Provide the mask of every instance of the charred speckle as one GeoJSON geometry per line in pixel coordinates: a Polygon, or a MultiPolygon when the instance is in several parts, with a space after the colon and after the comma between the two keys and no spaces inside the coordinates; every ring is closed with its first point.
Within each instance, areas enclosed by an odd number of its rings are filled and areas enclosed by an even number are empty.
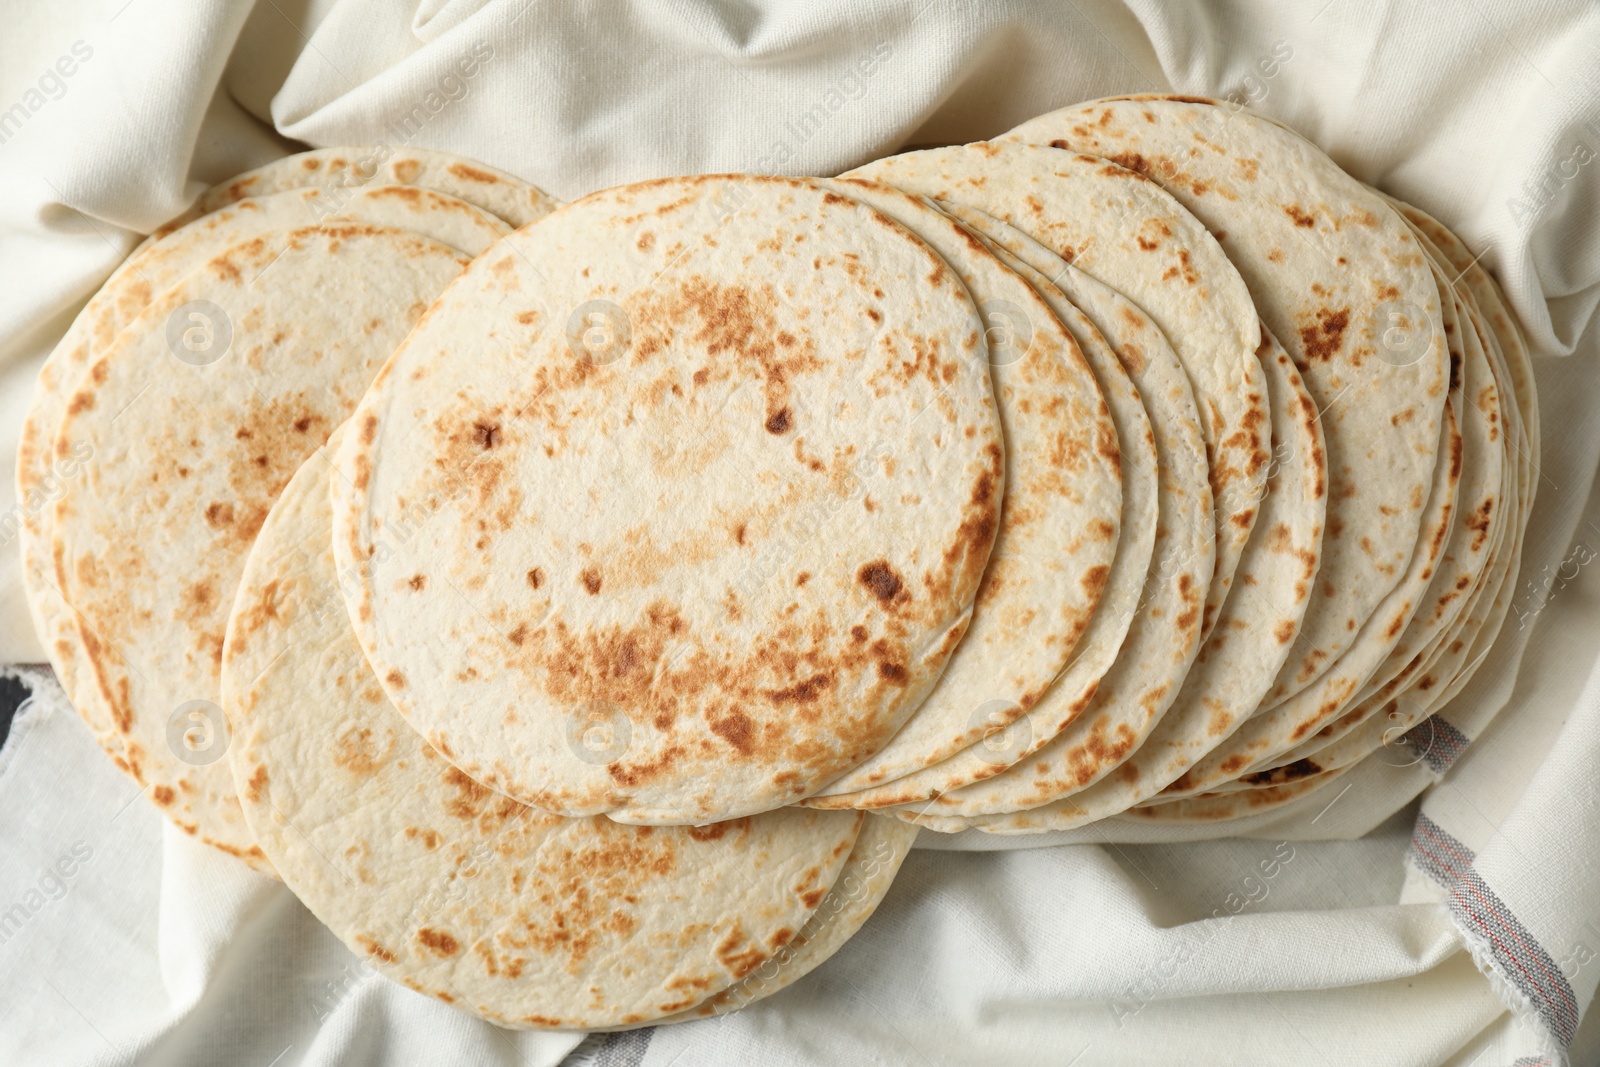
{"type": "Polygon", "coordinates": [[[858,572],[858,579],[881,603],[888,604],[898,593],[902,587],[901,579],[885,561],[879,560],[864,565],[858,572]]]}

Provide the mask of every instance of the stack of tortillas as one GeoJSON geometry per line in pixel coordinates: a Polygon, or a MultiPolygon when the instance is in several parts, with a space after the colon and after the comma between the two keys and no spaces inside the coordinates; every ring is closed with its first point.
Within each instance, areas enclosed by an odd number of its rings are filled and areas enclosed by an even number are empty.
{"type": "Polygon", "coordinates": [[[1443,225],[1360,184],[1294,132],[1231,105],[1135,96],[1040,116],[994,142],[910,152],[829,180],[730,175],[663,179],[599,192],[564,206],[517,179],[437,153],[348,148],[297,155],[211,190],[188,217],[149,238],[89,303],[44,369],[19,456],[23,558],[35,619],[64,685],[106,751],[181,828],[284,882],[381,973],[506,1026],[573,1029],[627,1026],[717,1014],[774,992],[825,960],[872,914],[920,827],[1014,835],[1103,820],[1224,820],[1297,801],[1422,723],[1466,685],[1504,622],[1532,496],[1539,437],[1528,350],[1494,283],[1443,225]]]}

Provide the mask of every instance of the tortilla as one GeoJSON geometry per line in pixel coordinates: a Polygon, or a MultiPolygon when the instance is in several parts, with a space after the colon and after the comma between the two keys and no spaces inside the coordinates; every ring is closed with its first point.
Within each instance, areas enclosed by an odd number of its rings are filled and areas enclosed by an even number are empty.
{"type": "Polygon", "coordinates": [[[726,1014],[785,989],[827,960],[862,927],[881,902],[917,836],[917,828],[886,816],[867,814],[847,862],[822,903],[794,939],[746,977],[690,1009],[660,1020],[662,1025],[726,1014]]]}
{"type": "Polygon", "coordinates": [[[1188,375],[1203,420],[1215,513],[1215,571],[1207,588],[1201,634],[1210,633],[1254,524],[1270,460],[1270,430],[1263,374],[1254,353],[1260,341],[1259,322],[1246,287],[1212,236],[1173,199],[1131,172],[1100,159],[1030,145],[981,143],[915,152],[880,160],[850,172],[980,211],[1013,225],[1083,272],[1118,291],[1146,313],[1171,344],[1188,375]]]}
{"type": "Polygon", "coordinates": [[[1450,375],[1437,286],[1410,230],[1386,203],[1343,172],[1312,143],[1248,111],[1180,98],[1138,97],[1075,106],[1027,121],[1004,138],[1096,153],[1134,169],[1169,192],[1210,229],[1246,282],[1262,320],[1290,353],[1320,411],[1331,480],[1322,563],[1301,640],[1263,704],[1270,709],[1314,682],[1336,660],[1404,574],[1418,537],[1441,435],[1450,375]]]}
{"type": "Polygon", "coordinates": [[[1346,772],[1347,768],[1315,775],[1286,784],[1239,792],[1200,794],[1155,805],[1134,807],[1123,813],[1123,818],[1168,823],[1219,823],[1261,814],[1300,800],[1332,784],[1346,772]]]}
{"type": "Polygon", "coordinates": [[[1253,765],[1240,779],[1250,785],[1282,781],[1326,765],[1313,757],[1329,743],[1380,710],[1394,717],[1393,698],[1414,685],[1426,696],[1451,677],[1434,669],[1445,646],[1465,629],[1475,634],[1483,619],[1468,607],[1476,604],[1487,583],[1499,586],[1494,563],[1507,529],[1517,512],[1508,468],[1499,390],[1489,361],[1463,306],[1456,320],[1469,328],[1464,330],[1462,470],[1449,540],[1423,601],[1424,609],[1414,616],[1380,668],[1368,680],[1348,711],[1286,752],[1253,765]]]}
{"type": "MultiPolygon", "coordinates": [[[[930,768],[871,789],[835,798],[813,798],[805,803],[821,806],[840,804],[873,808],[920,802],[999,775],[1050,742],[1086,711],[1127,640],[1144,598],[1158,535],[1160,476],[1152,421],[1121,359],[1087,315],[1037,271],[995,244],[991,246],[1000,259],[1041,295],[1057,317],[1068,327],[1095,373],[1114,416],[1122,446],[1124,481],[1122,537],[1106,590],[1080,646],[1081,652],[1033,708],[1012,724],[930,768]]],[[[1142,320],[1145,335],[1127,341],[1156,349],[1160,334],[1131,304],[1100,286],[1111,312],[1103,317],[1121,333],[1130,332],[1129,320],[1142,320]]],[[[997,220],[989,220],[990,227],[1027,241],[997,220]]],[[[1098,284],[1089,279],[1077,279],[1088,289],[1098,284]]]]}
{"type": "MultiPolygon", "coordinates": [[[[1437,466],[1422,526],[1422,539],[1403,576],[1332,668],[1281,705],[1257,714],[1161,792],[1164,797],[1189,796],[1231,779],[1308,738],[1345,708],[1362,684],[1381,663],[1410,622],[1426,592],[1453,525],[1457,491],[1463,464],[1458,416],[1452,405],[1445,410],[1446,442],[1439,449],[1451,459],[1437,466]]],[[[1451,391],[1459,394],[1459,383],[1451,391]]]]}
{"type": "Polygon", "coordinates": [[[1407,221],[1449,265],[1449,272],[1464,286],[1486,322],[1509,377],[1509,392],[1516,402],[1522,427],[1517,450],[1521,483],[1527,487],[1528,500],[1523,507],[1524,512],[1531,511],[1534,482],[1526,475],[1537,467],[1541,441],[1536,387],[1527,343],[1496,282],[1480,264],[1481,256],[1474,256],[1457,237],[1440,222],[1418,208],[1389,198],[1407,221]]]}
{"type": "MultiPolygon", "coordinates": [[[[1508,614],[1516,593],[1522,549],[1537,490],[1540,445],[1536,396],[1529,351],[1518,325],[1507,310],[1495,283],[1457,237],[1420,210],[1402,205],[1404,212],[1437,253],[1444,258],[1480,307],[1489,327],[1491,362],[1516,401],[1517,426],[1508,425],[1507,445],[1514,450],[1519,511],[1514,529],[1514,544],[1507,553],[1507,570],[1487,615],[1470,644],[1465,665],[1455,672],[1454,679],[1435,697],[1434,710],[1452,700],[1461,692],[1488,656],[1508,614]]],[[[1499,707],[1480,702],[1475,721],[1462,726],[1482,728],[1499,707]]],[[[1502,411],[1512,415],[1512,408],[1502,405],[1502,411]]]]}
{"type": "MultiPolygon", "coordinates": [[[[368,186],[344,197],[336,211],[323,190],[311,188],[244,200],[143,244],[90,301],[43,365],[19,445],[17,484],[18,500],[40,499],[69,490],[58,477],[51,448],[68,400],[87,367],[108,349],[119,332],[159,295],[230,246],[257,234],[320,222],[359,222],[407,229],[474,256],[510,229],[503,221],[451,196],[411,186],[368,186]]],[[[50,548],[52,510],[41,506],[25,514],[20,535],[24,582],[35,626],[69,697],[113,758],[122,758],[119,735],[109,709],[81,675],[75,622],[54,582],[50,548]]]]}
{"type": "Polygon", "coordinates": [[[1083,785],[1104,775],[1140,745],[1174,701],[1199,649],[1204,588],[1214,568],[1213,507],[1209,494],[1207,460],[1192,392],[1179,362],[1157,327],[1127,300],[1005,224],[974,213],[964,217],[989,230],[1033,267],[1054,272],[1053,282],[1114,342],[1119,358],[1139,388],[1154,426],[1160,469],[1160,517],[1152,563],[1138,607],[1114,665],[1104,675],[1091,703],[1072,722],[1021,754],[1008,769],[979,783],[913,798],[930,801],[918,810],[964,815],[1011,809],[1038,787],[1041,766],[1065,766],[1083,785]]]}
{"type": "Polygon", "coordinates": [[[748,977],[794,939],[828,895],[857,840],[861,816],[787,809],[706,827],[628,827],[600,817],[571,821],[525,808],[472,782],[426,745],[384,698],[344,614],[331,548],[327,458],[319,452],[302,466],[270,513],[245,566],[225,645],[222,697],[238,735],[229,759],[251,829],[291,889],[351,950],[385,976],[492,1021],[515,1028],[570,1029],[639,1024],[682,1011],[748,977]]]}
{"type": "Polygon", "coordinates": [[[324,148],[287,156],[208,189],[197,204],[201,212],[212,212],[243,199],[313,186],[323,188],[336,198],[372,184],[419,186],[447,193],[495,215],[517,228],[529,224],[557,209],[561,202],[529,183],[475,161],[427,149],[378,146],[352,146],[324,148]]]}
{"type": "MultiPolygon", "coordinates": [[[[1073,656],[1108,582],[1122,511],[1122,474],[1116,424],[1075,342],[1040,297],[957,222],[920,200],[875,182],[819,179],[819,186],[861,201],[913,231],[946,261],[976,302],[989,327],[989,364],[1008,456],[1000,524],[968,630],[937,685],[885,748],[820,791],[819,798],[850,794],[931,766],[1009,725],[1036,704],[1073,656]]],[[[1195,432],[1203,483],[1203,448],[1195,432]]],[[[1189,426],[1196,421],[1189,396],[1189,426]]]]}
{"type": "MultiPolygon", "coordinates": [[[[1154,795],[1232,733],[1256,706],[1258,695],[1269,687],[1293,640],[1293,631],[1311,598],[1308,587],[1316,570],[1326,495],[1326,472],[1315,410],[1286,352],[1266,333],[1260,361],[1266,372],[1275,438],[1275,457],[1258,523],[1216,625],[1176,701],[1141,744],[1109,773],[1079,789],[1080,773],[1065,758],[1056,762],[1058,778],[1034,783],[1022,799],[1055,797],[1028,809],[969,816],[943,814],[936,805],[894,810],[898,816],[943,833],[975,828],[998,836],[1068,829],[1114,815],[1154,795]]],[[[1018,803],[1015,794],[992,797],[996,807],[1018,803]]],[[[1077,757],[1091,768],[1095,762],[1077,757]]]]}
{"type": "Polygon", "coordinates": [[[82,482],[54,506],[52,552],[56,582],[75,611],[79,687],[93,686],[122,742],[119,763],[179,827],[260,867],[265,863],[241,821],[231,779],[220,759],[227,744],[226,724],[215,704],[223,628],[243,560],[273,499],[297,466],[349,412],[375,372],[433,298],[468,262],[461,253],[414,234],[359,223],[262,234],[214,258],[145,308],[89,370],[67,407],[54,444],[58,457],[88,455],[82,482]]]}
{"type": "MultiPolygon", "coordinates": [[[[1500,342],[1481,314],[1476,292],[1458,277],[1473,266],[1471,255],[1447,258],[1429,233],[1461,246],[1434,220],[1397,201],[1393,202],[1416,228],[1422,245],[1438,267],[1458,278],[1455,288],[1463,312],[1458,317],[1473,328],[1465,331],[1468,377],[1464,391],[1468,430],[1489,440],[1469,441],[1466,450],[1469,473],[1476,453],[1487,452],[1481,462],[1500,465],[1502,477],[1501,506],[1489,511],[1487,561],[1458,620],[1381,687],[1370,686],[1360,705],[1297,748],[1241,777],[1239,787],[1252,787],[1347,766],[1395,742],[1454,697],[1477,670],[1503,622],[1511,595],[1532,498],[1522,413],[1507,394],[1515,392],[1500,342]],[[1485,374],[1490,375],[1490,389],[1476,381],[1485,374]]],[[[1490,282],[1486,297],[1498,300],[1490,282]]]]}
{"type": "Polygon", "coordinates": [[[807,796],[883,747],[932,687],[964,631],[996,531],[1003,487],[1003,445],[977,309],[946,263],[897,223],[859,203],[793,179],[715,176],[655,181],[594,194],[505,239],[446,293],[368,393],[342,451],[335,503],[335,552],[360,581],[348,598],[358,635],[391,699],[430,743],[470,776],[517,799],[569,817],[605,813],[622,822],[700,824],[766,810],[807,796]]]}

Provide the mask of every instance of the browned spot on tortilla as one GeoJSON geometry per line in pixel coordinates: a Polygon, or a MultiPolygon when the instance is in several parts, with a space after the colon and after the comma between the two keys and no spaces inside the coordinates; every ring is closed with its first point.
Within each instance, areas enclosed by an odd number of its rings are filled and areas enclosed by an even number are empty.
{"type": "Polygon", "coordinates": [[[1312,228],[1316,225],[1315,217],[1306,212],[1298,205],[1285,205],[1284,210],[1297,227],[1312,228]]]}
{"type": "Polygon", "coordinates": [[[234,518],[234,511],[231,503],[223,502],[214,502],[206,507],[205,518],[208,524],[214,528],[220,528],[230,525],[234,518]]]}
{"type": "Polygon", "coordinates": [[[1340,350],[1344,333],[1349,323],[1349,312],[1347,308],[1335,310],[1323,308],[1315,313],[1315,322],[1302,325],[1299,330],[1307,360],[1331,360],[1340,350]]]}
{"type": "Polygon", "coordinates": [[[1467,517],[1466,526],[1474,532],[1470,548],[1475,552],[1480,549],[1490,530],[1493,505],[1493,498],[1487,498],[1467,517]]]}
{"type": "Polygon", "coordinates": [[[355,939],[365,950],[368,954],[386,963],[392,964],[397,962],[398,957],[379,942],[366,935],[357,935],[355,939]]]}
{"type": "Polygon", "coordinates": [[[425,589],[427,584],[427,576],[423,574],[419,573],[412,576],[407,583],[410,588],[414,591],[421,591],[425,589]]]}
{"type": "Polygon", "coordinates": [[[744,756],[750,755],[754,747],[754,725],[751,719],[741,712],[735,711],[710,723],[711,730],[744,756]]]}
{"type": "Polygon", "coordinates": [[[749,974],[767,960],[768,954],[755,945],[749,945],[741,950],[740,946],[748,945],[740,925],[735,921],[733,930],[715,947],[718,958],[729,971],[741,979],[749,974]]]}
{"type": "Polygon", "coordinates": [[[395,689],[401,689],[405,687],[406,683],[404,676],[398,669],[391,669],[385,676],[385,680],[389,686],[395,689]]]}
{"type": "Polygon", "coordinates": [[[413,827],[406,827],[405,836],[409,839],[421,841],[423,847],[431,851],[437,850],[443,843],[443,836],[435,830],[413,827]]]}
{"type": "Polygon", "coordinates": [[[544,576],[540,568],[536,567],[526,571],[526,580],[531,587],[536,590],[542,587],[544,576]]]}
{"type": "Polygon", "coordinates": [[[419,943],[439,957],[446,958],[454,955],[460,951],[460,945],[456,938],[446,932],[427,927],[422,927],[417,931],[416,938],[419,943]]]}
{"type": "Polygon", "coordinates": [[[212,579],[208,577],[187,585],[182,592],[178,612],[179,617],[196,626],[203,625],[215,612],[218,606],[218,596],[212,579]]]}
{"type": "Polygon", "coordinates": [[[1406,621],[1404,614],[1396,616],[1385,629],[1385,637],[1392,641],[1400,632],[1404,628],[1406,621]]]}
{"type": "Polygon", "coordinates": [[[899,576],[885,560],[878,560],[862,566],[858,571],[858,581],[868,589],[882,604],[889,605],[902,589],[903,584],[899,576]]]}
{"type": "MultiPolygon", "coordinates": [[[[1149,165],[1146,159],[1138,153],[1125,152],[1106,156],[1110,161],[1127,170],[1142,174],[1148,174],[1149,165]]],[[[1051,146],[1064,149],[1069,147],[1067,142],[1058,140],[1053,142],[1051,146]]]]}
{"type": "Polygon", "coordinates": [[[380,752],[370,727],[350,726],[334,742],[333,759],[335,763],[354,774],[366,776],[378,771],[387,761],[394,748],[395,741],[391,734],[386,747],[380,752]]]}
{"type": "Polygon", "coordinates": [[[175,793],[170,787],[163,785],[157,785],[152,788],[151,793],[152,800],[157,804],[164,807],[169,806],[175,801],[175,793]]]}
{"type": "MultiPolygon", "coordinates": [[[[447,766],[442,773],[442,783],[456,791],[454,796],[443,798],[443,806],[446,813],[456,818],[466,820],[477,818],[493,794],[487,789],[453,766],[447,766]]],[[[442,748],[436,742],[434,748],[442,748]]]]}
{"type": "Polygon", "coordinates": [[[1194,627],[1198,619],[1201,606],[1199,597],[1192,574],[1184,573],[1179,576],[1178,586],[1181,599],[1186,609],[1178,615],[1176,621],[1180,630],[1185,632],[1194,627]]]}
{"type": "Polygon", "coordinates": [[[580,580],[587,592],[592,595],[597,595],[602,586],[602,575],[597,567],[591,566],[584,569],[580,574],[580,580]]]}
{"type": "Polygon", "coordinates": [[[774,704],[793,703],[807,703],[815,700],[834,682],[830,674],[818,673],[789,687],[767,692],[769,698],[774,704]]]}
{"type": "Polygon", "coordinates": [[[1089,569],[1084,575],[1080,582],[1081,586],[1092,599],[1098,599],[1105,587],[1109,577],[1110,569],[1109,565],[1097,565],[1089,569]]]}
{"type": "Polygon", "coordinates": [[[497,424],[486,423],[481,421],[474,424],[472,435],[473,440],[485,451],[492,449],[498,444],[501,437],[501,427],[497,424]]]}
{"type": "Polygon", "coordinates": [[[268,772],[264,765],[258,765],[255,769],[247,783],[246,796],[252,803],[259,803],[269,780],[268,772]]]}
{"type": "Polygon", "coordinates": [[[770,434],[779,435],[787,432],[791,424],[790,410],[785,406],[770,416],[765,423],[765,428],[770,434]]]}
{"type": "Polygon", "coordinates": [[[448,168],[449,173],[465,180],[488,184],[497,183],[501,180],[493,174],[466,164],[458,162],[453,164],[448,168]]]}

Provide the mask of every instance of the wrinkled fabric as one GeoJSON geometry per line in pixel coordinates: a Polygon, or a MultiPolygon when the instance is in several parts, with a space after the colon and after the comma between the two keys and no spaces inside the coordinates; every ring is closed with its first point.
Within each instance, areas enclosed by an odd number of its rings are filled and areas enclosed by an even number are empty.
{"type": "MultiPolygon", "coordinates": [[[[1454,228],[1503,284],[1535,348],[1544,432],[1537,505],[1507,634],[1455,707],[1481,727],[1445,765],[1385,751],[1326,795],[1224,831],[1111,824],[1032,840],[925,834],[879,912],[833,961],[780,995],[724,1019],[585,1040],[570,1059],[595,1064],[1312,1062],[1362,1064],[1600,1063],[1600,1025],[1585,1025],[1600,969],[1600,676],[1600,579],[1583,563],[1600,551],[1600,508],[1587,506],[1600,452],[1600,355],[1590,323],[1600,292],[1600,9],[1584,4],[1094,0],[961,3],[485,0],[272,0],[186,4],[171,0],[0,1],[0,465],[10,468],[36,370],[75,312],[143,234],[182,210],[209,184],[304,146],[382,142],[474,156],[567,198],[630,179],[722,170],[831,174],[904,147],[982,139],[1054,106],[1139,90],[1230,95],[1307,134],[1355,176],[1426,209],[1454,228]]],[[[0,757],[0,1063],[554,1064],[580,1037],[508,1033],[375,977],[280,886],[175,832],[104,759],[45,671],[22,672],[34,695],[0,757]]],[[[43,660],[22,601],[9,478],[0,490],[0,664],[43,660]]]]}

